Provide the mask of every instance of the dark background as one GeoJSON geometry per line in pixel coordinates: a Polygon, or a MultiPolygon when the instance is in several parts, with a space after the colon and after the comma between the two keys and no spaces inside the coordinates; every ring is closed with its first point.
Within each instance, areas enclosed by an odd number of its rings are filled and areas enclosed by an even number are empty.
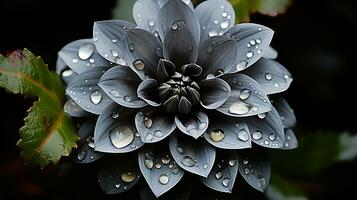
{"type": "MultiPolygon", "coordinates": [[[[295,0],[286,14],[273,18],[256,14],[252,16],[252,22],[263,24],[275,29],[275,36],[272,44],[279,52],[278,60],[291,71],[294,77],[294,81],[290,89],[285,94],[290,104],[295,110],[298,120],[297,134],[301,137],[317,130],[357,132],[356,119],[357,108],[355,95],[356,67],[355,60],[357,44],[356,40],[357,10],[353,0],[295,0]]],[[[93,21],[111,19],[111,10],[115,4],[115,0],[97,1],[75,1],[1,0],[0,5],[0,53],[5,54],[17,49],[27,48],[37,55],[41,55],[48,64],[50,68],[54,69],[58,50],[66,44],[74,40],[91,37],[93,21]]],[[[18,130],[22,125],[26,111],[32,104],[33,99],[25,99],[21,96],[6,93],[4,89],[0,89],[0,199],[51,199],[80,198],[121,199],[123,196],[104,196],[96,184],[96,173],[93,166],[82,166],[74,164],[65,159],[56,167],[52,166],[43,170],[25,166],[19,155],[19,151],[15,144],[18,139],[18,130]]],[[[309,190],[310,199],[340,199],[355,194],[355,180],[357,180],[356,161],[345,164],[340,164],[321,173],[311,180],[306,180],[315,184],[317,189],[309,190]]],[[[246,193],[247,199],[259,199],[263,197],[240,182],[236,188],[237,192],[246,193]]],[[[199,195],[201,191],[208,192],[198,185],[193,192],[199,195]]],[[[137,198],[134,190],[129,198],[137,198]]],[[[226,199],[233,196],[217,196],[221,199],[226,199]]],[[[208,197],[212,199],[212,195],[204,195],[208,197]]]]}

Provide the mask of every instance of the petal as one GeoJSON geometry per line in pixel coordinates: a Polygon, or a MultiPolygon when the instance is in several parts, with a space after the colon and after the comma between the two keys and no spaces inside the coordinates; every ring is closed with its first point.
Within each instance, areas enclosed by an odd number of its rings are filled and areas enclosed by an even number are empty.
{"type": "Polygon", "coordinates": [[[138,156],[139,166],[142,173],[146,181],[157,198],[172,188],[180,181],[183,176],[184,172],[180,167],[179,168],[170,154],[169,151],[164,148],[151,149],[146,147],[139,152],[138,156]]]}
{"type": "Polygon", "coordinates": [[[223,105],[227,100],[230,96],[231,90],[230,86],[223,80],[219,78],[213,78],[211,79],[207,79],[200,82],[200,86],[201,104],[204,108],[209,109],[215,109],[223,105]]]}
{"type": "Polygon", "coordinates": [[[62,79],[67,86],[70,82],[78,77],[78,73],[75,72],[71,69],[67,67],[68,68],[66,68],[59,73],[60,74],[62,79]]]}
{"type": "Polygon", "coordinates": [[[192,34],[195,41],[196,45],[198,45],[200,40],[200,29],[199,22],[193,10],[182,1],[173,0],[169,0],[160,10],[159,14],[158,15],[158,21],[161,22],[159,29],[159,33],[161,38],[166,38],[166,36],[170,29],[171,29],[175,22],[179,22],[181,21],[185,23],[187,27],[187,29],[191,31],[192,34]]]}
{"type": "Polygon", "coordinates": [[[242,149],[251,148],[251,138],[248,127],[244,119],[239,118],[235,118],[219,115],[221,114],[213,113],[211,115],[214,119],[214,123],[210,123],[204,135],[205,138],[209,143],[218,148],[227,149],[242,149]]]}
{"type": "Polygon", "coordinates": [[[216,154],[215,148],[208,144],[203,140],[195,141],[188,137],[183,135],[179,132],[170,136],[170,151],[177,164],[182,168],[187,171],[200,176],[207,177],[213,166],[215,160],[216,154]]]}
{"type": "Polygon", "coordinates": [[[94,148],[94,143],[93,138],[95,125],[95,121],[93,120],[88,120],[81,124],[81,125],[77,133],[81,140],[77,143],[78,147],[74,150],[73,154],[75,155],[75,162],[80,163],[90,163],[95,161],[99,159],[104,156],[104,154],[100,152],[95,151],[94,148]]]}
{"type": "Polygon", "coordinates": [[[207,178],[201,178],[202,183],[208,187],[212,189],[220,192],[231,193],[237,176],[238,170],[238,157],[236,153],[232,152],[226,152],[223,154],[218,154],[217,157],[216,161],[212,170],[207,178]]]}
{"type": "Polygon", "coordinates": [[[158,66],[159,61],[162,57],[162,45],[159,39],[149,32],[144,30],[134,28],[136,29],[131,29],[126,32],[126,41],[125,52],[124,56],[127,61],[129,66],[144,80],[146,75],[152,78],[156,78],[157,64],[158,66]]]}
{"type": "Polygon", "coordinates": [[[116,194],[124,192],[132,188],[140,180],[141,174],[135,160],[131,159],[129,155],[121,155],[119,156],[112,156],[100,162],[98,168],[98,172],[97,176],[99,184],[101,188],[105,194],[116,194]]]}
{"type": "Polygon", "coordinates": [[[160,106],[161,104],[160,99],[157,92],[159,86],[156,80],[152,79],[146,79],[138,86],[137,93],[138,97],[142,99],[150,105],[153,106],[160,106]]]}
{"type": "Polygon", "coordinates": [[[107,95],[117,103],[123,106],[131,108],[139,108],[143,107],[147,105],[144,101],[137,96],[137,89],[140,84],[141,80],[129,67],[123,66],[118,66],[112,68],[105,73],[101,78],[98,85],[100,86],[107,95]]]}
{"type": "Polygon", "coordinates": [[[180,99],[178,106],[178,113],[186,115],[187,114],[189,114],[192,108],[192,104],[191,103],[185,96],[181,96],[180,99]]]}
{"type": "Polygon", "coordinates": [[[281,98],[274,98],[274,100],[273,102],[276,109],[281,117],[284,128],[286,129],[294,127],[296,123],[296,118],[293,110],[285,99],[280,97],[281,98]]]}
{"type": "Polygon", "coordinates": [[[249,76],[258,82],[263,89],[266,93],[267,94],[273,94],[282,92],[288,89],[293,79],[290,73],[287,69],[285,69],[282,65],[275,61],[263,58],[262,58],[254,64],[254,65],[247,69],[243,71],[243,73],[249,76]]]}
{"type": "Polygon", "coordinates": [[[171,28],[167,32],[166,36],[164,39],[164,51],[163,51],[165,59],[172,61],[176,66],[181,66],[185,64],[191,63],[195,63],[197,59],[198,55],[198,48],[196,42],[195,44],[195,39],[191,32],[185,23],[181,21],[177,22],[174,22],[171,28]]]}
{"type": "Polygon", "coordinates": [[[183,64],[181,71],[182,69],[182,74],[188,76],[197,77],[201,75],[203,69],[202,68],[202,67],[196,64],[192,63],[184,65],[183,64]]]}
{"type": "Polygon", "coordinates": [[[103,58],[105,58],[110,61],[122,65],[127,65],[127,61],[124,58],[124,49],[126,48],[125,43],[125,35],[127,30],[131,28],[135,28],[134,24],[126,21],[120,20],[108,20],[106,21],[98,21],[94,23],[93,32],[93,36],[95,43],[96,49],[98,49],[103,58]]]}
{"type": "Polygon", "coordinates": [[[226,0],[209,0],[201,3],[195,8],[195,13],[199,20],[201,28],[201,43],[210,37],[218,35],[222,35],[226,30],[234,26],[235,20],[235,13],[233,8],[231,4],[226,0]]]}
{"type": "Polygon", "coordinates": [[[159,23],[157,19],[157,15],[161,7],[159,3],[161,3],[160,1],[148,0],[138,0],[134,3],[133,10],[133,17],[138,27],[142,29],[146,30],[152,33],[157,32],[158,27],[159,23]]]}
{"type": "Polygon", "coordinates": [[[275,149],[283,147],[285,142],[285,138],[283,126],[282,121],[278,113],[273,106],[270,112],[256,116],[251,117],[247,119],[247,124],[252,137],[252,141],[258,145],[268,148],[273,148],[275,149]]]}
{"type": "Polygon", "coordinates": [[[291,129],[287,129],[286,131],[285,129],[285,138],[286,138],[284,146],[282,149],[285,150],[289,150],[296,149],[298,146],[298,141],[294,133],[291,129]]]}
{"type": "Polygon", "coordinates": [[[278,57],[278,53],[273,47],[269,46],[263,54],[263,57],[269,59],[276,59],[278,57]]]}
{"type": "Polygon", "coordinates": [[[227,31],[224,35],[229,36],[232,38],[237,40],[238,46],[237,44],[238,51],[236,55],[236,67],[232,69],[232,73],[233,72],[241,71],[250,66],[260,59],[263,55],[269,46],[273,36],[274,31],[267,27],[261,25],[250,23],[243,23],[234,26],[227,31]]]}
{"type": "Polygon", "coordinates": [[[209,122],[208,117],[205,113],[198,111],[194,112],[196,113],[191,113],[190,115],[178,116],[175,117],[175,122],[177,126],[183,133],[195,138],[196,139],[202,135],[206,130],[209,122]]]}
{"type": "Polygon", "coordinates": [[[267,155],[261,155],[261,152],[252,152],[250,153],[244,153],[240,154],[239,161],[239,171],[242,176],[248,184],[259,191],[264,192],[268,187],[271,174],[271,168],[270,163],[267,158],[267,155]]]}
{"type": "Polygon", "coordinates": [[[89,113],[84,110],[77,104],[71,99],[70,99],[65,103],[64,108],[64,112],[70,116],[73,117],[86,117],[91,115],[91,113],[89,113]]]}
{"type": "Polygon", "coordinates": [[[163,59],[160,59],[157,67],[157,71],[156,76],[157,74],[157,80],[161,81],[159,82],[164,82],[170,78],[175,72],[176,71],[175,66],[171,61],[163,59]]]}
{"type": "Polygon", "coordinates": [[[108,105],[107,107],[98,118],[95,129],[94,138],[95,150],[97,151],[109,153],[125,153],[133,151],[141,147],[144,143],[141,141],[140,136],[137,132],[134,121],[134,110],[126,108],[120,106],[115,103],[108,105]]]}
{"type": "MultiPolygon", "coordinates": [[[[79,74],[80,74],[94,67],[103,66],[110,66],[110,63],[101,56],[96,49],[95,45],[93,43],[93,39],[80,39],[82,40],[77,40],[68,44],[61,49],[58,54],[59,58],[69,67],[75,72],[79,74]]],[[[59,66],[58,71],[60,68],[59,66]]]]}
{"type": "Polygon", "coordinates": [[[98,85],[99,80],[105,71],[109,69],[109,67],[97,67],[86,71],[81,74],[76,78],[70,82],[66,89],[66,93],[76,102],[76,104],[86,111],[95,114],[100,114],[112,101],[102,90],[98,85]]]}
{"type": "Polygon", "coordinates": [[[166,114],[167,113],[160,111],[162,110],[156,110],[156,108],[152,108],[148,107],[141,110],[136,114],[135,119],[135,124],[142,141],[145,143],[154,143],[160,141],[164,139],[168,136],[176,129],[176,125],[174,121],[174,117],[166,114]]]}
{"type": "Polygon", "coordinates": [[[163,106],[167,112],[172,113],[176,113],[177,109],[178,109],[178,105],[179,101],[180,100],[179,95],[175,95],[171,97],[163,103],[163,106]]]}
{"type": "Polygon", "coordinates": [[[210,76],[219,76],[231,71],[232,68],[234,68],[238,48],[237,47],[237,42],[233,39],[228,38],[224,36],[215,36],[208,39],[200,46],[199,55],[197,62],[203,69],[201,76],[201,78],[205,78],[209,75],[210,76]]]}
{"type": "Polygon", "coordinates": [[[244,117],[256,115],[270,111],[272,106],[269,99],[260,86],[256,81],[249,77],[243,74],[237,74],[227,74],[222,77],[231,87],[232,91],[228,100],[220,107],[217,110],[227,115],[235,117],[244,117]]]}

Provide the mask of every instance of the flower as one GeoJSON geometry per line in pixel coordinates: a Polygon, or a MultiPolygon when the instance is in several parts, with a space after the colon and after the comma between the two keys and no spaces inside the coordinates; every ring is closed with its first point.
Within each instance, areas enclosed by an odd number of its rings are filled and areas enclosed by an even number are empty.
{"type": "Polygon", "coordinates": [[[292,81],[291,74],[281,65],[273,60],[276,56],[269,45],[272,39],[273,31],[265,26],[249,23],[234,25],[235,15],[233,8],[227,0],[208,0],[193,8],[191,1],[183,0],[137,0],[132,11],[136,24],[120,20],[99,21],[94,24],[93,39],[77,40],[64,47],[59,53],[57,70],[68,85],[66,91],[70,99],[64,107],[66,113],[74,117],[87,117],[87,121],[82,123],[78,134],[82,137],[76,154],[78,162],[86,163],[101,159],[102,163],[99,167],[98,180],[103,191],[110,194],[123,192],[132,188],[142,175],[157,198],[174,187],[187,172],[198,175],[203,184],[212,189],[231,193],[238,171],[251,186],[260,191],[264,191],[267,187],[270,176],[270,167],[263,147],[277,149],[291,149],[297,147],[297,141],[291,129],[296,122],[294,113],[285,100],[275,94],[287,90],[292,81]]]}

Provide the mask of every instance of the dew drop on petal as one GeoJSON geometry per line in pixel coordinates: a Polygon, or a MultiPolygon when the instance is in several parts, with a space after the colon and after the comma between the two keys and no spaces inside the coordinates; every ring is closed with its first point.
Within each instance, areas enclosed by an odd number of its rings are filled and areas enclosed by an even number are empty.
{"type": "Polygon", "coordinates": [[[117,119],[119,117],[119,113],[115,111],[114,112],[113,111],[111,116],[113,119],[117,119]]]}
{"type": "Polygon", "coordinates": [[[272,80],[273,76],[271,75],[273,74],[267,73],[265,75],[266,80],[272,80]]]}
{"type": "Polygon", "coordinates": [[[69,77],[73,74],[73,70],[69,69],[66,70],[62,72],[62,77],[67,78],[65,77],[69,77]]]}
{"type": "Polygon", "coordinates": [[[133,63],[133,67],[134,66],[136,70],[140,71],[144,69],[145,65],[143,61],[139,59],[137,61],[136,59],[133,63]]]}
{"type": "Polygon", "coordinates": [[[250,52],[247,52],[246,56],[248,57],[246,58],[251,58],[255,55],[254,54],[252,51],[248,51],[250,52]]]}
{"type": "Polygon", "coordinates": [[[271,133],[269,136],[269,139],[272,141],[276,140],[277,137],[275,133],[271,133]]]}
{"type": "Polygon", "coordinates": [[[209,34],[209,37],[217,36],[218,34],[216,31],[212,30],[213,31],[209,31],[208,36],[209,34]]]}
{"type": "Polygon", "coordinates": [[[249,175],[250,173],[250,172],[249,168],[245,168],[244,170],[244,174],[249,175]]]}
{"type": "Polygon", "coordinates": [[[262,132],[261,132],[257,130],[258,131],[254,131],[252,135],[253,139],[258,140],[260,140],[263,136],[262,132]]]}
{"type": "Polygon", "coordinates": [[[109,94],[113,96],[114,97],[119,98],[120,96],[120,94],[118,90],[114,89],[113,89],[109,91],[109,94]]]}
{"type": "Polygon", "coordinates": [[[228,164],[229,164],[230,167],[232,167],[236,164],[236,160],[229,160],[228,164]]]}
{"type": "Polygon", "coordinates": [[[121,187],[121,183],[119,182],[115,184],[114,187],[116,188],[120,188],[121,187]]]}
{"type": "Polygon", "coordinates": [[[237,71],[241,71],[245,69],[248,63],[244,61],[241,62],[236,65],[236,69],[237,71]]]}
{"type": "Polygon", "coordinates": [[[195,162],[193,158],[189,156],[185,156],[184,158],[183,156],[181,163],[186,166],[189,167],[193,167],[195,164],[195,162]]]}
{"type": "Polygon", "coordinates": [[[83,45],[79,48],[78,53],[78,55],[80,59],[85,60],[86,60],[91,57],[94,52],[95,48],[93,44],[88,43],[83,45]]]}
{"type": "Polygon", "coordinates": [[[215,177],[216,179],[220,179],[223,175],[222,171],[218,171],[217,173],[216,171],[215,177]]]}
{"type": "Polygon", "coordinates": [[[167,174],[161,174],[159,177],[159,182],[164,185],[168,184],[169,180],[169,178],[167,174]]]}
{"type": "Polygon", "coordinates": [[[129,102],[132,100],[131,97],[126,95],[125,97],[124,95],[124,101],[129,102]]]}
{"type": "Polygon", "coordinates": [[[110,131],[109,135],[113,146],[119,149],[128,146],[134,139],[134,134],[132,130],[130,128],[126,127],[120,127],[111,131],[110,131]]]}
{"type": "Polygon", "coordinates": [[[126,61],[122,58],[116,58],[115,57],[114,62],[120,65],[127,65],[126,61]]]}
{"type": "Polygon", "coordinates": [[[221,28],[223,29],[227,29],[229,27],[229,23],[231,23],[227,20],[225,21],[223,21],[220,25],[221,28]]]}
{"type": "Polygon", "coordinates": [[[166,156],[163,156],[161,160],[164,165],[165,163],[165,165],[170,163],[171,159],[169,155],[164,155],[166,156]]]}
{"type": "Polygon", "coordinates": [[[127,183],[129,183],[134,181],[136,177],[136,173],[134,172],[124,172],[126,173],[122,173],[121,176],[121,180],[127,183]]]}
{"type": "Polygon", "coordinates": [[[239,97],[241,100],[245,100],[248,99],[251,93],[251,91],[247,89],[242,89],[240,92],[239,97]]]}
{"type": "Polygon", "coordinates": [[[252,106],[244,102],[240,101],[239,101],[234,103],[230,106],[229,111],[229,112],[233,114],[242,115],[248,113],[251,107],[252,106]]]}
{"type": "Polygon", "coordinates": [[[78,63],[78,59],[73,59],[72,62],[74,63],[78,63]]]}
{"type": "Polygon", "coordinates": [[[144,117],[144,126],[147,128],[151,128],[151,127],[153,123],[152,119],[149,117],[144,117]]]}
{"type": "Polygon", "coordinates": [[[102,93],[100,91],[96,90],[94,91],[90,94],[90,98],[92,102],[92,103],[96,105],[100,103],[102,99],[102,93]]]}
{"type": "Polygon", "coordinates": [[[265,118],[267,114],[265,113],[260,113],[262,114],[258,114],[258,118],[263,119],[265,118]]]}
{"type": "Polygon", "coordinates": [[[87,151],[82,150],[80,151],[79,151],[77,155],[77,159],[80,161],[84,160],[87,155],[87,151]]]}
{"type": "Polygon", "coordinates": [[[228,178],[224,178],[222,182],[222,184],[224,187],[228,187],[230,183],[230,179],[228,178]]]}
{"type": "Polygon", "coordinates": [[[149,27],[154,27],[155,26],[155,22],[152,20],[148,20],[148,23],[149,27]]]}
{"type": "Polygon", "coordinates": [[[249,140],[249,136],[246,130],[245,129],[241,129],[238,133],[238,139],[245,142],[249,140]]]}
{"type": "Polygon", "coordinates": [[[149,169],[152,169],[153,167],[153,160],[151,159],[145,158],[144,162],[145,166],[149,169]]]}
{"type": "Polygon", "coordinates": [[[227,12],[223,12],[222,15],[222,17],[226,18],[228,15],[228,13],[227,12]]]}
{"type": "Polygon", "coordinates": [[[215,142],[219,142],[223,140],[225,136],[225,134],[223,130],[221,129],[215,129],[211,131],[210,135],[210,139],[215,142]]]}

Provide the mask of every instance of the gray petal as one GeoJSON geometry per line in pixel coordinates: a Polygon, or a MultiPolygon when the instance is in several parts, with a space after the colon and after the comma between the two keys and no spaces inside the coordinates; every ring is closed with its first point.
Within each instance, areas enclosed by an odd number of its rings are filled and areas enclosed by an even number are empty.
{"type": "Polygon", "coordinates": [[[157,80],[161,81],[159,82],[164,82],[170,78],[175,72],[176,71],[175,66],[171,61],[163,59],[160,59],[157,68],[157,80]]]}
{"type": "Polygon", "coordinates": [[[201,78],[220,76],[226,73],[231,72],[234,67],[238,48],[237,47],[237,43],[234,39],[228,38],[224,36],[215,36],[207,39],[200,47],[199,51],[200,53],[197,62],[203,69],[201,76],[201,78]]]}
{"type": "Polygon", "coordinates": [[[235,13],[233,8],[231,4],[226,0],[209,0],[201,3],[195,8],[195,13],[199,20],[201,28],[201,43],[205,41],[207,38],[218,35],[222,35],[226,30],[234,26],[235,20],[235,13]]]}
{"type": "Polygon", "coordinates": [[[219,192],[232,193],[233,186],[234,186],[238,171],[238,157],[236,153],[231,151],[232,152],[225,152],[223,156],[223,154],[217,154],[216,162],[215,162],[214,166],[209,175],[207,178],[201,178],[202,183],[208,187],[219,192]]]}
{"type": "Polygon", "coordinates": [[[134,24],[126,21],[120,20],[109,20],[105,21],[99,21],[94,23],[93,32],[93,36],[95,43],[95,45],[101,55],[108,60],[115,63],[122,65],[127,65],[127,61],[124,58],[124,48],[126,48],[125,43],[125,35],[127,30],[131,28],[135,28],[134,24]]]}
{"type": "Polygon", "coordinates": [[[278,112],[281,117],[284,128],[286,129],[294,127],[296,123],[296,118],[293,110],[285,99],[280,97],[281,98],[274,98],[274,99],[273,103],[278,112]]]}
{"type": "MultiPolygon", "coordinates": [[[[80,74],[94,67],[103,66],[110,66],[110,63],[101,56],[96,49],[96,48],[93,42],[93,39],[80,39],[82,40],[77,40],[68,44],[61,49],[58,54],[59,58],[69,67],[75,72],[79,74],[80,74]]],[[[62,67],[58,67],[57,70],[58,70],[62,67]]]]}
{"type": "Polygon", "coordinates": [[[101,78],[98,85],[100,86],[107,95],[117,103],[123,106],[131,108],[139,108],[143,107],[147,105],[144,101],[137,96],[137,89],[140,84],[141,80],[129,67],[125,66],[118,66],[112,68],[105,73],[101,78]]]}
{"type": "Polygon", "coordinates": [[[248,184],[259,191],[264,192],[268,187],[271,174],[271,168],[270,163],[267,158],[267,155],[261,155],[261,152],[255,152],[253,153],[246,153],[240,154],[239,163],[239,171],[242,176],[248,184]]]}
{"type": "Polygon", "coordinates": [[[196,113],[191,113],[190,115],[178,116],[175,117],[175,122],[177,126],[183,133],[195,138],[196,139],[202,135],[206,130],[209,122],[208,117],[205,113],[198,111],[194,112],[196,113]]]}
{"type": "Polygon", "coordinates": [[[137,89],[137,93],[138,97],[142,99],[150,105],[153,106],[160,106],[161,104],[160,99],[157,92],[159,86],[156,80],[152,79],[146,79],[139,85],[137,89]]]}
{"type": "Polygon", "coordinates": [[[151,0],[138,0],[134,3],[133,10],[133,16],[136,23],[139,28],[146,30],[152,33],[156,32],[158,28],[159,23],[157,19],[157,15],[159,11],[161,6],[159,5],[163,2],[151,0]]]}
{"type": "Polygon", "coordinates": [[[215,109],[223,105],[231,95],[231,89],[229,85],[223,80],[219,78],[211,78],[213,79],[208,79],[201,81],[199,85],[201,89],[200,93],[201,97],[201,104],[204,108],[209,109],[215,109]]]}
{"type": "Polygon", "coordinates": [[[180,99],[178,106],[178,113],[186,115],[186,114],[190,114],[188,113],[190,112],[192,108],[192,104],[191,103],[185,96],[181,96],[180,99]]]}
{"type": "Polygon", "coordinates": [[[287,129],[286,131],[285,129],[285,143],[283,148],[281,149],[285,150],[289,150],[296,149],[298,146],[298,141],[294,133],[291,129],[287,129]]]}
{"type": "Polygon", "coordinates": [[[246,75],[237,73],[235,74],[227,74],[222,77],[230,86],[232,90],[229,99],[220,107],[217,110],[227,115],[235,117],[244,117],[256,115],[270,111],[272,106],[269,99],[260,86],[256,81],[246,75]]]}
{"type": "Polygon", "coordinates": [[[278,57],[278,53],[273,47],[269,46],[263,54],[263,57],[269,59],[276,59],[278,57]]]}
{"type": "Polygon", "coordinates": [[[191,63],[195,63],[197,59],[198,55],[198,48],[195,42],[194,37],[189,29],[185,23],[181,21],[175,22],[172,26],[168,31],[164,40],[164,55],[165,59],[172,61],[176,66],[181,66],[185,64],[191,63]]]}
{"type": "Polygon", "coordinates": [[[238,46],[237,44],[238,51],[236,57],[236,67],[232,69],[232,73],[233,72],[241,71],[250,66],[260,59],[263,55],[268,47],[273,37],[274,31],[267,27],[261,25],[250,23],[243,23],[234,26],[227,31],[224,35],[229,36],[232,38],[237,40],[238,46]]]}
{"type": "Polygon", "coordinates": [[[258,82],[263,89],[267,94],[273,94],[282,92],[288,89],[293,79],[289,71],[280,64],[278,62],[271,60],[263,58],[259,60],[253,65],[249,68],[243,71],[243,73],[249,76],[258,82]]]}
{"type": "Polygon", "coordinates": [[[64,108],[64,112],[70,116],[73,117],[86,117],[91,115],[91,113],[89,113],[84,110],[79,106],[71,99],[70,99],[65,103],[64,108]]]}
{"type": "Polygon", "coordinates": [[[139,152],[138,156],[139,166],[142,173],[146,181],[157,198],[172,188],[180,181],[183,176],[184,172],[175,162],[171,155],[170,155],[169,151],[163,148],[153,149],[145,148],[139,152]]]}
{"type": "Polygon", "coordinates": [[[181,69],[182,70],[182,74],[188,76],[197,77],[201,75],[202,71],[202,67],[196,64],[192,63],[184,65],[183,65],[181,69]]]}
{"type": "Polygon", "coordinates": [[[207,130],[204,135],[205,138],[209,143],[218,148],[225,149],[242,149],[251,148],[251,138],[249,130],[247,125],[244,119],[240,118],[234,118],[220,115],[216,113],[211,113],[214,117],[214,123],[210,123],[207,130]]]}
{"type": "Polygon", "coordinates": [[[140,135],[141,139],[144,143],[154,143],[160,141],[164,139],[168,136],[176,129],[176,125],[174,121],[174,117],[154,108],[144,108],[137,113],[135,117],[135,122],[137,130],[140,135]]]}
{"type": "Polygon", "coordinates": [[[262,114],[248,118],[246,120],[250,133],[251,133],[252,141],[257,144],[264,147],[277,149],[283,147],[285,142],[285,138],[282,121],[278,113],[273,106],[271,111],[265,114],[262,114]]]}
{"type": "MultiPolygon", "coordinates": [[[[176,186],[159,198],[161,200],[168,200],[172,199],[177,200],[190,200],[191,195],[193,187],[190,181],[191,180],[184,179],[180,181],[176,186]]],[[[143,200],[157,200],[156,196],[152,193],[151,188],[146,185],[141,187],[140,186],[139,191],[140,199],[143,200]]]]}
{"type": "Polygon", "coordinates": [[[134,109],[125,108],[120,106],[115,103],[111,103],[113,104],[108,105],[106,109],[102,112],[97,121],[95,129],[94,138],[95,150],[97,151],[109,153],[125,153],[133,151],[141,147],[144,143],[141,141],[140,136],[137,132],[134,121],[134,109]]]}
{"type": "Polygon", "coordinates": [[[98,168],[98,172],[97,176],[99,185],[105,194],[116,194],[120,193],[125,192],[133,187],[140,180],[141,174],[138,167],[136,162],[127,155],[121,155],[119,156],[112,156],[102,160],[99,164],[98,168]]]}
{"type": "Polygon", "coordinates": [[[185,136],[179,132],[175,134],[171,134],[170,139],[170,151],[177,164],[182,168],[187,171],[200,176],[207,177],[211,170],[213,166],[215,160],[216,154],[215,148],[208,144],[204,140],[200,140],[196,141],[189,137],[185,136]]]}
{"type": "Polygon", "coordinates": [[[112,101],[102,90],[98,85],[99,80],[105,71],[109,69],[109,67],[97,67],[86,71],[81,74],[76,78],[70,82],[66,89],[66,93],[76,102],[76,104],[86,111],[95,114],[100,114],[112,101]]]}
{"type": "Polygon", "coordinates": [[[159,33],[161,38],[166,38],[166,35],[169,31],[175,22],[179,22],[181,21],[185,23],[187,27],[191,32],[194,38],[196,45],[198,46],[200,39],[200,31],[199,22],[193,10],[186,4],[181,1],[173,0],[169,0],[160,10],[159,14],[158,15],[158,21],[161,22],[159,29],[159,33]]]}
{"type": "Polygon", "coordinates": [[[104,154],[100,152],[95,151],[94,148],[94,143],[93,138],[95,125],[95,121],[93,120],[90,120],[86,121],[82,124],[81,125],[77,133],[81,140],[77,143],[78,147],[74,150],[73,154],[75,155],[75,162],[80,163],[90,163],[95,161],[99,159],[104,156],[104,154]]]}
{"type": "Polygon", "coordinates": [[[144,30],[134,28],[136,29],[131,29],[126,32],[125,55],[124,53],[125,60],[127,60],[129,66],[144,80],[146,75],[152,78],[156,78],[157,64],[158,66],[159,61],[162,57],[162,45],[159,39],[149,32],[144,30]]]}
{"type": "Polygon", "coordinates": [[[71,69],[66,66],[67,67],[63,69],[59,74],[66,85],[68,85],[70,82],[78,77],[78,73],[75,72],[71,69]]]}

